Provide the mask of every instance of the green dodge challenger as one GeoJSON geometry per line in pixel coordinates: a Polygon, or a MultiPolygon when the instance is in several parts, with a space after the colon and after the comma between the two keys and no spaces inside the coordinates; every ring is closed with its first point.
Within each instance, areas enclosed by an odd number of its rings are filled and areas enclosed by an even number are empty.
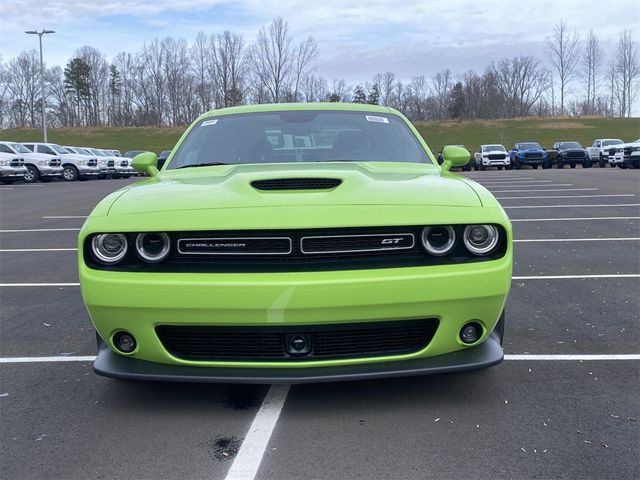
{"type": "Polygon", "coordinates": [[[188,128],[159,172],[153,152],[135,156],[133,166],[150,177],[110,194],[95,207],[79,234],[78,257],[82,295],[97,332],[98,354],[93,367],[99,375],[127,379],[206,382],[293,383],[350,380],[459,371],[491,366],[503,360],[504,307],[510,286],[512,266],[512,227],[503,209],[485,188],[448,170],[468,163],[469,153],[461,147],[444,147],[442,167],[408,119],[394,109],[369,105],[308,103],[235,107],[205,113],[188,128]]]}

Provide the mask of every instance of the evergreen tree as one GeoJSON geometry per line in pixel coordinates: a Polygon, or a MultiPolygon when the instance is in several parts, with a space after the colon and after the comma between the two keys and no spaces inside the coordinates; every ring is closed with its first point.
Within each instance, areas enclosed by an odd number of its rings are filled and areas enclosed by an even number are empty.
{"type": "Polygon", "coordinates": [[[462,83],[458,81],[454,86],[450,94],[449,103],[449,113],[450,117],[458,119],[463,117],[465,113],[466,109],[466,105],[462,83]]]}
{"type": "Polygon", "coordinates": [[[367,102],[368,104],[377,105],[379,104],[380,92],[378,85],[374,83],[368,95],[367,102]]]}
{"type": "Polygon", "coordinates": [[[355,88],[354,90],[353,103],[359,103],[363,104],[367,103],[367,97],[362,85],[358,84],[355,88]]]}
{"type": "Polygon", "coordinates": [[[77,57],[69,61],[64,71],[64,87],[66,92],[75,98],[76,103],[78,124],[80,124],[81,114],[81,104],[89,98],[90,94],[90,87],[89,76],[91,68],[83,59],[77,57]]]}

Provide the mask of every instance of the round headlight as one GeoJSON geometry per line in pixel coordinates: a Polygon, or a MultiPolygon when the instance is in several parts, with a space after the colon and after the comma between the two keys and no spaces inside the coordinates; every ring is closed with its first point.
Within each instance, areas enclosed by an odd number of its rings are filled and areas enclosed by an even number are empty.
{"type": "Polygon", "coordinates": [[[451,252],[455,244],[455,230],[450,226],[430,226],[423,229],[421,237],[423,246],[427,252],[433,255],[438,256],[446,255],[451,252]]]}
{"type": "Polygon", "coordinates": [[[140,258],[147,262],[154,263],[162,261],[168,256],[170,249],[170,241],[169,236],[165,233],[140,233],[136,239],[136,252],[140,258]]]}
{"type": "Polygon", "coordinates": [[[113,234],[100,234],[95,236],[92,241],[92,252],[95,258],[102,263],[107,264],[114,264],[119,262],[126,256],[128,244],[127,241],[126,236],[122,234],[113,234]]]}
{"type": "Polygon", "coordinates": [[[499,234],[497,228],[491,225],[470,225],[465,228],[463,237],[466,248],[474,255],[486,255],[493,251],[498,244],[499,234]]]}

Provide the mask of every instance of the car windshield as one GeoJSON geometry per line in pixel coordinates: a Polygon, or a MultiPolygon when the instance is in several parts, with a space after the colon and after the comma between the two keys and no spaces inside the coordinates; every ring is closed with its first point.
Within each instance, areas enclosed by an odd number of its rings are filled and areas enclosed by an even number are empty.
{"type": "Polygon", "coordinates": [[[558,148],[561,149],[580,148],[582,148],[581,144],[577,142],[563,142],[559,144],[558,148]]]}
{"type": "Polygon", "coordinates": [[[506,151],[503,145],[486,145],[484,148],[485,151],[506,151]]]}
{"type": "Polygon", "coordinates": [[[310,111],[304,110],[241,114],[204,119],[195,125],[173,156],[169,169],[216,164],[294,163],[305,162],[332,162],[343,161],[432,163],[417,139],[403,120],[395,115],[374,113],[345,111],[310,111]]]}
{"type": "Polygon", "coordinates": [[[604,146],[615,145],[625,143],[621,140],[605,140],[607,141],[603,141],[602,144],[604,146]]]}
{"type": "Polygon", "coordinates": [[[71,154],[71,152],[60,146],[55,144],[51,144],[49,145],[56,153],[61,154],[71,154]]]}
{"type": "Polygon", "coordinates": [[[13,143],[9,145],[18,153],[32,153],[32,151],[28,149],[24,146],[20,144],[16,143],[13,143]]]}
{"type": "Polygon", "coordinates": [[[522,149],[541,149],[541,147],[538,143],[534,143],[532,142],[530,143],[523,143],[519,144],[519,148],[522,149]]]}
{"type": "Polygon", "coordinates": [[[102,156],[103,157],[108,156],[105,153],[100,150],[96,149],[89,149],[91,150],[89,151],[98,156],[102,156]]]}

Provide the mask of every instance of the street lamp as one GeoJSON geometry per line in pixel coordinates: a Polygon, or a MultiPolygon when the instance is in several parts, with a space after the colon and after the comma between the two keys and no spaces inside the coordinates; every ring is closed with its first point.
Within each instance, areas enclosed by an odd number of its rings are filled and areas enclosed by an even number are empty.
{"type": "Polygon", "coordinates": [[[46,116],[45,101],[44,78],[43,58],[42,47],[42,36],[46,34],[52,34],[56,31],[43,29],[39,32],[34,30],[24,32],[31,35],[39,35],[40,66],[40,79],[42,99],[42,120],[44,136],[44,142],[47,143],[47,125],[46,116]]]}

